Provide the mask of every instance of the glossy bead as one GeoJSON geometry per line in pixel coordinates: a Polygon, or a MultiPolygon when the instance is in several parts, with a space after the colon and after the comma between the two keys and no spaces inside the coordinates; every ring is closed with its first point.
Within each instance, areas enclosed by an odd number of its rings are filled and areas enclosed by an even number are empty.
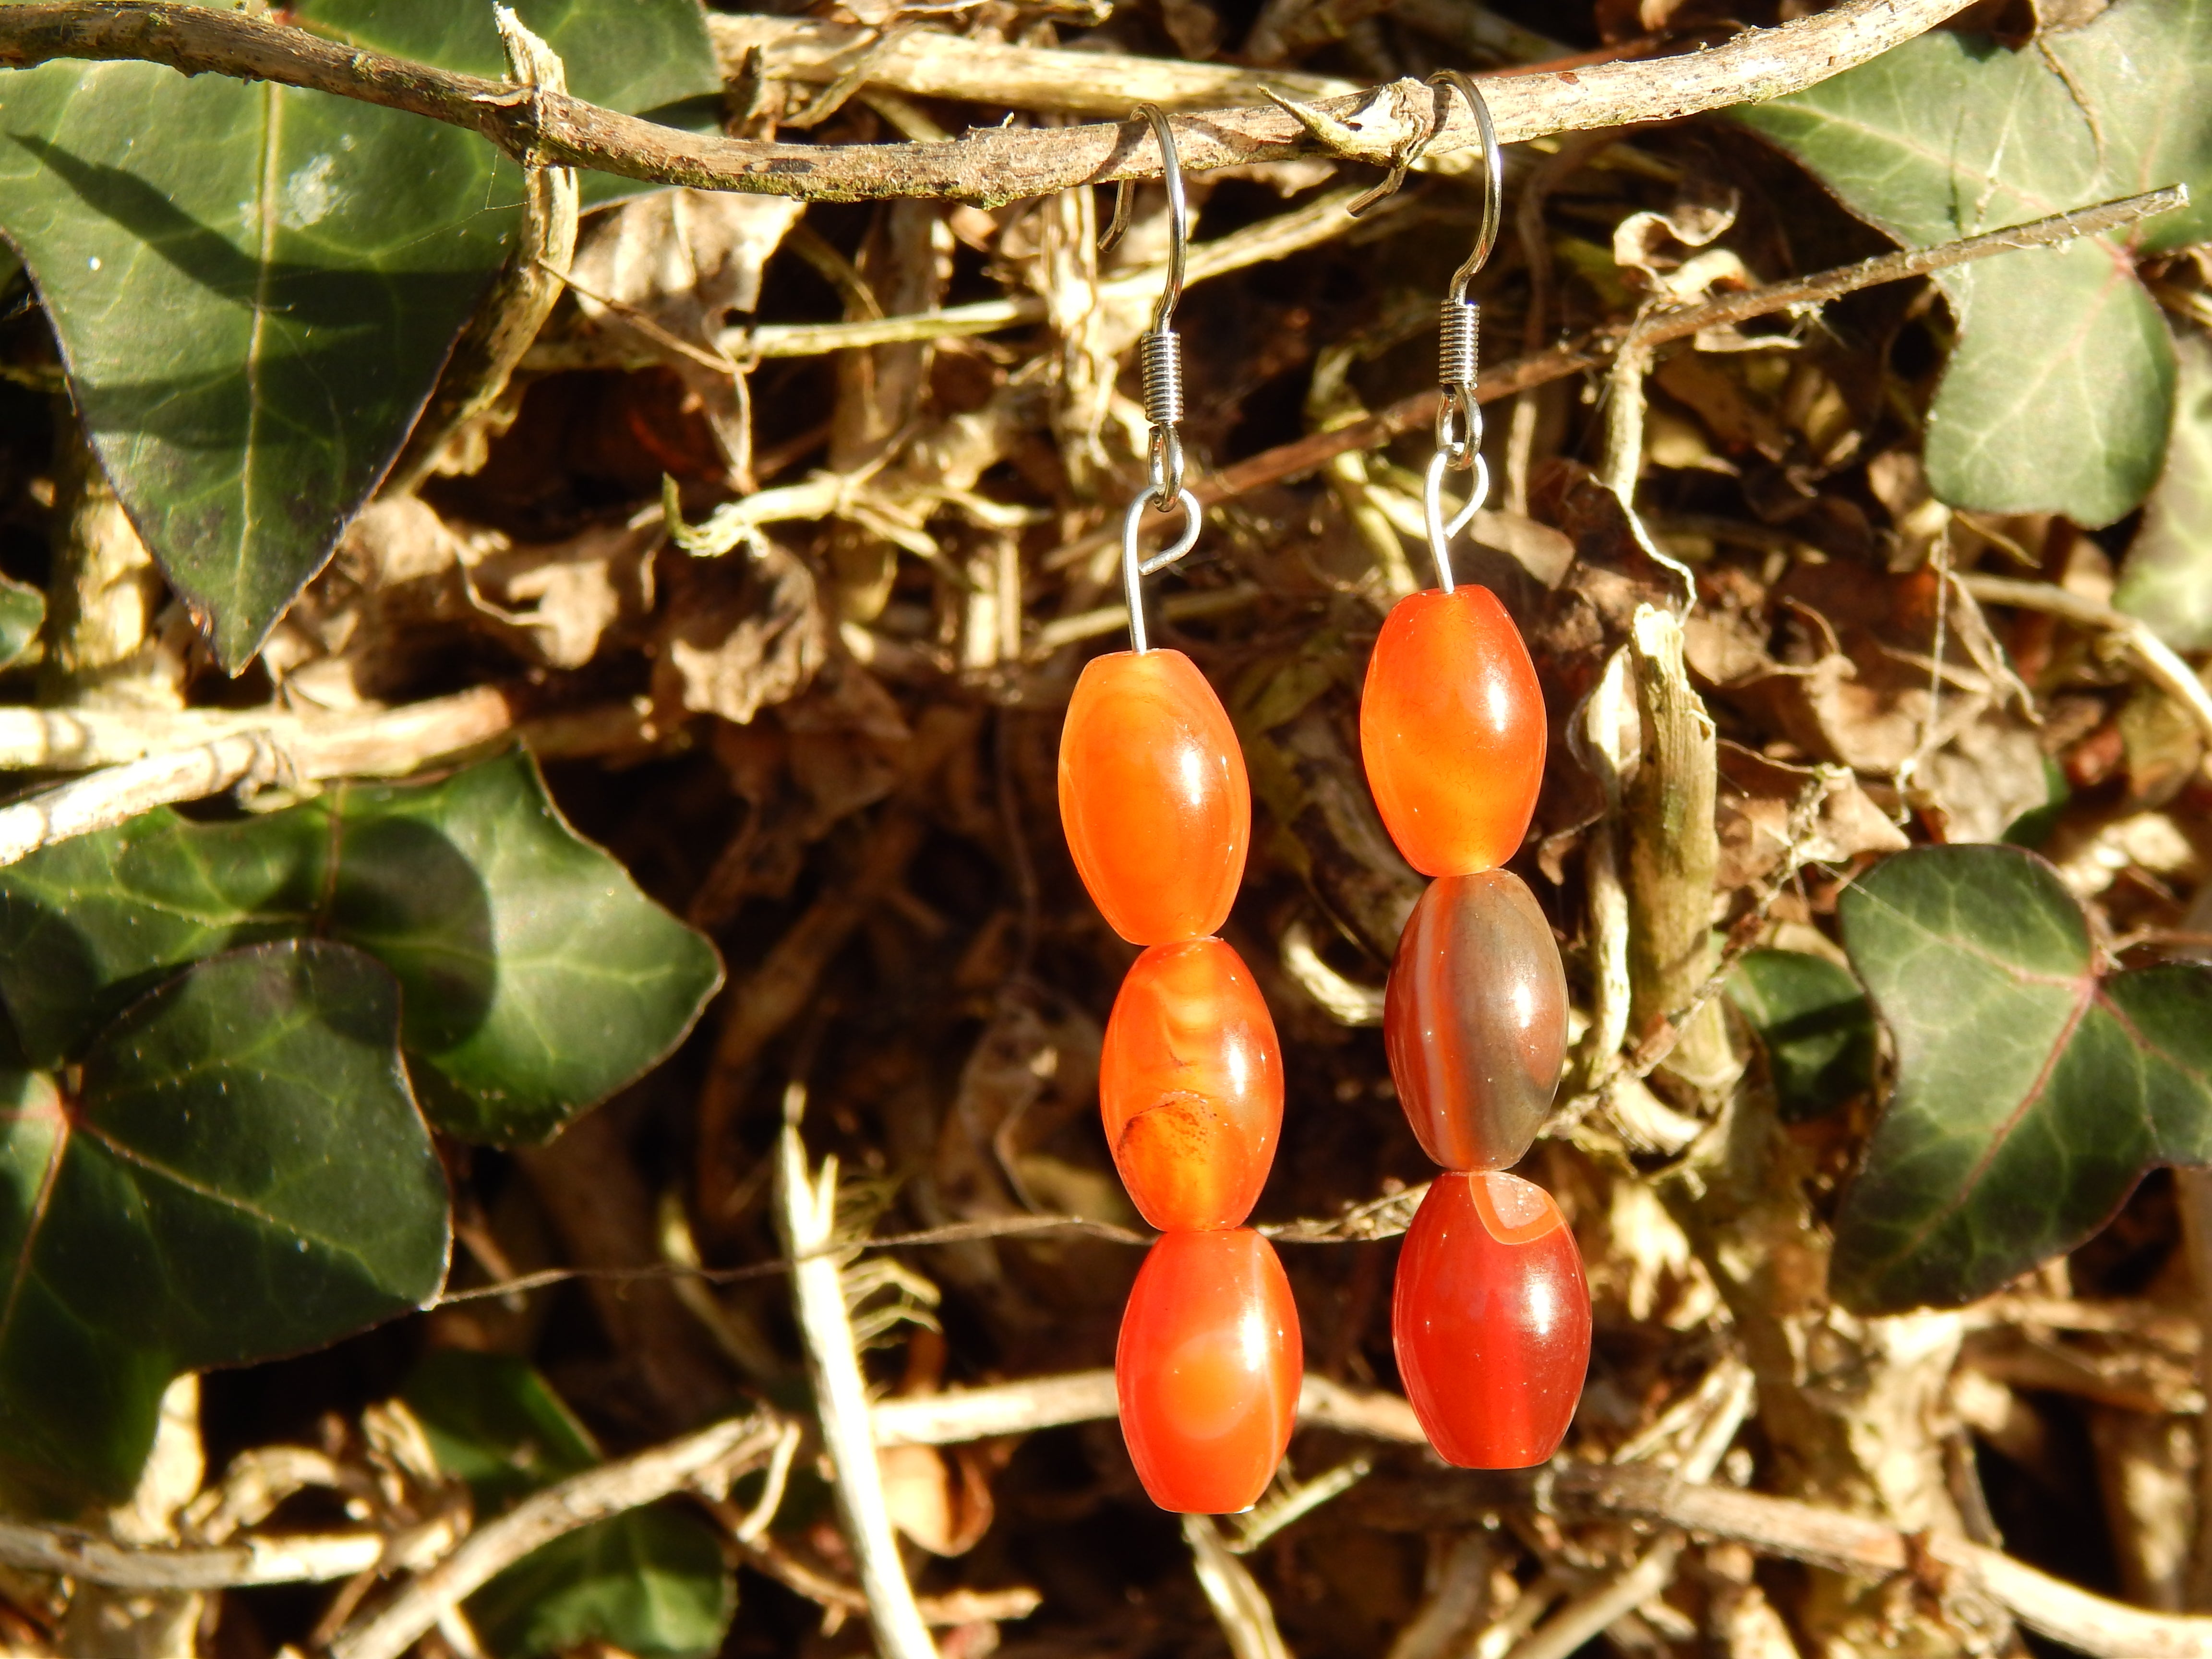
{"type": "Polygon", "coordinates": [[[1109,924],[1128,942],[1146,945],[1200,938],[1216,932],[1226,917],[1243,874],[1250,825],[1249,789],[1243,757],[1226,712],[1196,666],[1179,651],[1112,653],[1092,659],[1079,678],[1064,723],[1059,758],[1059,796],[1064,830],[1078,871],[1109,924]]]}
{"type": "Polygon", "coordinates": [[[1369,783],[1385,825],[1408,862],[1430,877],[1465,874],[1499,866],[1519,848],[1534,810],[1543,770],[1547,740],[1541,691],[1518,629],[1493,594],[1481,586],[1462,586],[1448,594],[1433,589],[1401,600],[1385,620],[1369,663],[1360,710],[1361,747],[1369,783]]]}
{"type": "Polygon", "coordinates": [[[1523,1468],[1548,1460],[1566,1432],[1580,1395],[1590,1351],[1591,1311],[1581,1259],[1572,1234],[1547,1192],[1509,1174],[1446,1173],[1436,1178],[1404,1240],[1395,1282],[1393,1319],[1396,1354],[1407,1395],[1433,1447],[1450,1464],[1475,1468],[1523,1468]]]}
{"type": "Polygon", "coordinates": [[[1430,1160],[1453,1170],[1498,1170],[1518,1163],[1541,1127],[1555,1093],[1567,1042],[1567,993],[1560,958],[1549,924],[1524,882],[1507,870],[1438,878],[1425,890],[1401,934],[1387,987],[1384,1013],[1385,1047],[1401,1106],[1430,1160]]]}
{"type": "Polygon", "coordinates": [[[1276,1030],[1250,971],[1227,944],[1212,938],[1151,947],[1132,966],[1113,1006],[1100,1057],[1099,1089],[1105,1133],[1123,1183],[1146,1220],[1163,1231],[1234,1228],[1248,1215],[1265,1182],[1280,1129],[1285,1091],[1276,1030]]]}
{"type": "Polygon", "coordinates": [[[1121,1426],[1136,1471],[1148,1494],[1162,1509],[1185,1513],[1229,1513],[1251,1506],[1265,1490],[1280,1462],[1293,1425],[1303,1370],[1300,1330],[1288,1282],[1270,1243],[1249,1230],[1165,1233],[1152,1247],[1133,1289],[1121,1324],[1115,1367],[1121,1426]]]}

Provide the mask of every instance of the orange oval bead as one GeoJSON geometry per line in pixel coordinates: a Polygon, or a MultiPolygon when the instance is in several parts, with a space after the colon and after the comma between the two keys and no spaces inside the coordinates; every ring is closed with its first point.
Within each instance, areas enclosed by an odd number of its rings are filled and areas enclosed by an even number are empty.
{"type": "Polygon", "coordinates": [[[1384,1013],[1385,1048],[1401,1105],[1424,1150],[1433,1162],[1453,1170],[1498,1170],[1518,1163],[1541,1127],[1556,1090],[1567,1042],[1567,987],[1549,922],[1524,883],[1510,871],[1498,870],[1437,879],[1426,889],[1402,932],[1388,982],[1384,1013]]]}
{"type": "Polygon", "coordinates": [[[1224,941],[1212,938],[1150,947],[1131,966],[1109,1016],[1100,1058],[1100,1100],[1106,1135],[1122,1181],[1146,1221],[1163,1231],[1232,1229],[1247,1217],[1266,1180],[1283,1119],[1284,1083],[1279,1042],[1270,1015],[1249,969],[1224,941]]]}
{"type": "Polygon", "coordinates": [[[1148,945],[1200,938],[1216,932],[1227,916],[1243,871],[1250,825],[1249,789],[1244,763],[1231,722],[1217,696],[1188,657],[1170,648],[1105,654],[1086,665],[1073,694],[1063,728],[1059,758],[1059,797],[1064,830],[1079,872],[1109,926],[1129,943],[1148,945]]]}
{"type": "Polygon", "coordinates": [[[1548,1193],[1510,1174],[1448,1172],[1436,1178],[1404,1240],[1395,1280],[1392,1316],[1395,1351],[1407,1398],[1432,1446],[1450,1464],[1474,1468],[1522,1468],[1547,1461],[1564,1437],[1579,1399],[1589,1356],[1592,1320],[1587,1285],[1577,1243],[1548,1193]]]}
{"type": "Polygon", "coordinates": [[[1361,747],[1369,783],[1385,825],[1409,864],[1431,877],[1464,874],[1498,866],[1518,848],[1528,828],[1542,778],[1547,741],[1542,695],[1529,654],[1516,625],[1493,594],[1481,586],[1462,586],[1448,594],[1433,589],[1401,600],[1386,618],[1369,663],[1360,710],[1361,747]]]}
{"type": "Polygon", "coordinates": [[[1303,1370],[1300,1331],[1290,1287],[1271,1243],[1249,1229],[1166,1233],[1152,1245],[1133,1289],[1121,1328],[1115,1366],[1121,1426],[1136,1471],[1148,1495],[1164,1510],[1186,1513],[1225,1514],[1249,1507],[1265,1491],[1281,1460],[1293,1426],[1303,1370]]]}

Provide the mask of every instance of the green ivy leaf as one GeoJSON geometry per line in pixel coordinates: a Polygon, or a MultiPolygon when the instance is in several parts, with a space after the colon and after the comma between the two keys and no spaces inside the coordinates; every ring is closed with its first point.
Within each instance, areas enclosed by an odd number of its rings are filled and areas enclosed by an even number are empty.
{"type": "Polygon", "coordinates": [[[376,955],[404,990],[404,1040],[428,1113],[448,1133],[503,1145],[542,1139],[662,1059],[684,1035],[720,979],[712,945],[642,896],[617,862],[574,834],[556,811],[531,757],[519,750],[429,785],[343,785],[302,805],[238,823],[197,823],[166,809],[44,850],[0,872],[0,988],[27,1054],[39,1065],[62,1064],[115,1008],[178,965],[246,941],[313,934],[343,940],[376,955]]]}
{"type": "Polygon", "coordinates": [[[2153,487],[2166,449],[2175,377],[2172,345],[2155,303],[2135,276],[2131,255],[2162,252],[2212,234],[2212,106],[2200,94],[2212,64],[2212,0],[2122,0],[2093,24],[2014,53],[1984,38],[1935,30],[1798,94],[1736,111],[1737,117],[1808,167],[1856,214],[1906,246],[1927,246],[2180,181],[2191,186],[2191,205],[2135,226],[2124,245],[2108,238],[2003,256],[1936,274],[1960,327],[1958,343],[1929,414],[1925,456],[1934,492],[1952,505],[1997,512],[2056,511],[2094,527],[2132,511],[2153,487]]]}
{"type": "Polygon", "coordinates": [[[2212,650],[2212,342],[2199,333],[2185,333],[2176,339],[2179,374],[2173,432],[2160,477],[2147,504],[2142,525],[2130,548],[2113,601],[2117,607],[2144,620],[2167,645],[2185,652],[2212,650]]]}
{"type": "Polygon", "coordinates": [[[0,1478],[51,1501],[88,1495],[114,1502],[127,1495],[152,1442],[161,1391],[177,1373],[315,1347],[428,1301],[442,1283],[449,1244],[445,1177],[409,1090],[398,1046],[398,996],[389,974],[368,957],[338,944],[302,939],[257,946],[201,962],[128,1008],[89,1045],[74,1099],[43,1071],[0,1075],[0,1478]]]}
{"type": "Polygon", "coordinates": [[[572,1651],[597,1638],[643,1659],[691,1659],[717,1653],[735,1611],[736,1587],[714,1534],[701,1522],[666,1506],[654,1506],[579,1529],[542,1548],[490,1581],[465,1603],[472,1624],[499,1659],[534,1659],[572,1651]]]}
{"type": "Polygon", "coordinates": [[[0,668],[16,661],[35,640],[44,622],[46,609],[44,595],[37,588],[0,575],[0,668]]]}
{"type": "MultiPolygon", "coordinates": [[[[520,199],[518,171],[478,136],[443,124],[325,94],[208,76],[188,78],[152,64],[58,62],[9,74],[0,118],[0,226],[23,255],[52,320],[78,409],[106,474],[166,576],[200,617],[225,665],[243,668],[391,464],[434,385],[453,340],[504,254],[520,199]]],[[[551,0],[519,9],[568,58],[571,90],[595,100],[635,89],[657,101],[719,88],[697,0],[551,0]]],[[[450,42],[471,67],[497,74],[489,7],[457,7],[448,0],[335,0],[313,9],[325,33],[450,42]]]]}
{"type": "Polygon", "coordinates": [[[1757,949],[1744,955],[1729,984],[1728,995],[1757,1033],[1766,1054],[1780,1119],[1796,1123],[1816,1118],[1872,1086],[1875,1039],[1872,1016],[1864,992],[1846,969],[1810,952],[1757,949]]]}
{"type": "MultiPolygon", "coordinates": [[[[517,16],[562,55],[571,93],[594,103],[699,134],[720,133],[723,83],[704,12],[697,0],[514,0],[517,16]]],[[[308,0],[290,9],[294,19],[311,32],[398,57],[494,79],[504,78],[507,63],[489,5],[392,4],[391,0],[308,0]]],[[[586,207],[645,191],[653,187],[618,175],[585,172],[579,179],[586,207]]]]}
{"type": "Polygon", "coordinates": [[[593,1467],[603,1459],[591,1435],[532,1365],[517,1358],[458,1350],[435,1350],[424,1356],[409,1376],[401,1397],[420,1423],[441,1469],[470,1485],[476,1504],[487,1512],[508,1506],[528,1493],[593,1467]]]}
{"type": "Polygon", "coordinates": [[[1866,1314],[1966,1304],[2082,1240],[2108,1219],[2149,1165],[2212,1162],[2212,970],[2179,963],[2102,975],[2083,913],[2047,862],[2023,850],[1992,845],[1917,849],[1889,858],[1844,890],[1839,909],[1846,948],[1895,1044],[1895,1091],[1838,1212],[1830,1280],[1838,1299],[1866,1314]]]}
{"type": "MultiPolygon", "coordinates": [[[[603,1640],[629,1653],[672,1659],[716,1652],[735,1609],[735,1584],[712,1530],[674,1505],[660,1504],[598,1522],[558,1539],[490,1581],[465,1603],[473,1626],[500,1659],[535,1659],[603,1640]]],[[[495,1510],[602,1461],[588,1434],[536,1370],[519,1359],[457,1351],[428,1354],[410,1378],[402,1398],[423,1426],[441,1468],[469,1483],[481,1513],[495,1510]]]]}

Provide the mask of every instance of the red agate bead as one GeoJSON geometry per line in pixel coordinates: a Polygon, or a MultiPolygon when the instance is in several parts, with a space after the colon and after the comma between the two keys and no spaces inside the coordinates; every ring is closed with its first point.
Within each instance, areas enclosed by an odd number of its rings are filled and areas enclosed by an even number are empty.
{"type": "Polygon", "coordinates": [[[1542,1126],[1555,1091],[1567,1043],[1567,991],[1559,956],[1549,924],[1524,882],[1510,872],[1500,870],[1437,878],[1426,889],[1402,932],[1388,982],[1384,1013],[1385,1044],[1393,1078],[1408,1120],[1431,1161],[1453,1170],[1501,1170],[1519,1162],[1542,1126]]]}
{"type": "Polygon", "coordinates": [[[1166,1233],[1153,1244],[1135,1281],[1121,1325],[1115,1365],[1121,1426],[1137,1473],[1148,1495],[1164,1510],[1186,1513],[1224,1514],[1248,1508],[1262,1494],[1281,1461],[1293,1426],[1303,1370],[1299,1326],[1288,1282],[1270,1243],[1249,1229],[1166,1233]]]}
{"type": "Polygon", "coordinates": [[[1224,941],[1212,938],[1150,947],[1133,964],[1113,1006],[1100,1057],[1100,1100],[1106,1136],[1123,1182],[1146,1221],[1162,1231],[1232,1229],[1248,1215],[1266,1180],[1281,1124],[1285,1087],[1279,1044],[1271,1018],[1249,969],[1224,941]]]}
{"type": "Polygon", "coordinates": [[[1465,874],[1499,866],[1519,848],[1534,810],[1544,767],[1546,735],[1542,696],[1532,662],[1516,627],[1493,594],[1481,586],[1462,586],[1449,593],[1432,590],[1401,599],[1385,620],[1369,663],[1360,710],[1361,748],[1370,785],[1385,825],[1408,862],[1430,877],[1465,874]]]}
{"type": "Polygon", "coordinates": [[[1059,798],[1064,829],[1078,871],[1109,924],[1128,942],[1147,945],[1200,938],[1216,932],[1228,915],[1243,870],[1250,823],[1249,789],[1244,763],[1231,722],[1218,697],[1188,657],[1170,648],[1103,654],[1086,665],[1073,691],[1063,728],[1059,758],[1059,798]]]}
{"type": "Polygon", "coordinates": [[[1404,1240],[1395,1287],[1393,1318],[1395,1350],[1407,1397],[1431,1445],[1450,1464],[1474,1468],[1522,1468],[1547,1461],[1564,1437],[1580,1395],[1589,1353],[1592,1311],[1575,1238],[1548,1193],[1510,1174],[1445,1173],[1436,1178],[1404,1240]]]}

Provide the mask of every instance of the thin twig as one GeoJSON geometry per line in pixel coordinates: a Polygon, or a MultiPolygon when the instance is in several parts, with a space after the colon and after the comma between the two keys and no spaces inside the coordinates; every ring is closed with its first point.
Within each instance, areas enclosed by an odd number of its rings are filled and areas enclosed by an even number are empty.
{"type": "Polygon", "coordinates": [[[956,1224],[915,1232],[879,1236],[823,1248],[799,1257],[714,1269],[672,1261],[631,1267],[560,1267],[538,1270],[489,1284],[443,1293],[433,1307],[506,1297],[568,1283],[587,1280],[665,1279],[728,1284],[787,1274],[799,1261],[845,1256],[856,1249],[882,1249],[943,1245],[1051,1231],[1079,1232],[1109,1242],[1144,1247],[1153,1242],[1153,1236],[1083,1217],[1056,1215],[1021,1215],[956,1224]]]}
{"type": "MultiPolygon", "coordinates": [[[[1158,145],[1143,123],[972,131],[952,143],[820,146],[696,136],[566,97],[432,68],[319,38],[260,16],[151,0],[55,0],[0,8],[0,67],[24,68],[59,58],[160,62],[186,74],[209,73],[308,88],[401,110],[477,131],[516,158],[592,168],[650,182],[834,200],[945,196],[993,204],[1092,183],[1158,176],[1158,145]]],[[[1501,142],[1683,116],[1796,92],[1874,57],[1948,18],[1964,0],[1846,0],[1846,3],[1772,29],[1751,29],[1711,50],[1661,60],[1603,64],[1561,73],[1492,77],[1485,88],[1501,142]]],[[[1350,150],[1340,137],[1332,149],[1290,112],[1273,107],[1214,109],[1178,118],[1174,136],[1187,172],[1350,150]]],[[[1407,86],[1325,100],[1311,107],[1358,139],[1357,158],[1385,166],[1431,117],[1427,88],[1407,86]]],[[[1427,149],[1442,156],[1480,143],[1473,115],[1454,106],[1427,149]]]]}
{"type": "MultiPolygon", "coordinates": [[[[929,1395],[879,1401],[871,1409],[872,1431],[877,1444],[951,1444],[1114,1418],[1119,1412],[1113,1371],[1101,1369],[929,1395]]],[[[1408,1445],[1424,1443],[1425,1437],[1409,1404],[1396,1395],[1352,1389],[1310,1372],[1302,1382],[1297,1413],[1299,1423],[1408,1445]]]]}
{"type": "Polygon", "coordinates": [[[730,1479],[770,1454],[779,1439],[781,1423],[771,1413],[729,1420],[630,1457],[605,1464],[544,1489],[477,1530],[439,1563],[369,1613],[349,1625],[331,1644],[331,1659],[395,1659],[437,1624],[440,1615],[532,1551],[576,1529],[694,1487],[725,1491],[730,1479]]]}
{"type": "Polygon", "coordinates": [[[1287,1490],[1264,1498],[1243,1517],[1241,1524],[1225,1547],[1235,1555],[1250,1554],[1275,1534],[1353,1486],[1372,1472],[1372,1461],[1359,1455],[1344,1462],[1308,1481],[1294,1484],[1287,1490]]]}
{"type": "MultiPolygon", "coordinates": [[[[1224,105],[1261,106],[1268,91],[1309,100],[1352,95],[1358,84],[1336,77],[1273,68],[1261,70],[1121,53],[1027,46],[915,27],[869,50],[865,85],[908,95],[1118,119],[1138,104],[1150,102],[1172,112],[1224,105]]],[[[848,53],[867,46],[875,32],[863,27],[805,18],[710,13],[708,25],[726,78],[734,78],[749,49],[761,47],[769,79],[823,85],[842,79],[848,53]]]]}
{"type": "MultiPolygon", "coordinates": [[[[244,785],[294,785],[340,776],[397,776],[529,728],[521,722],[523,698],[505,687],[484,686],[453,696],[368,713],[308,717],[268,712],[245,718],[209,715],[219,733],[189,748],[149,753],[0,807],[0,866],[13,863],[47,845],[111,827],[155,807],[207,798],[244,785]]],[[[13,734],[53,745],[49,765],[64,765],[72,741],[93,749],[127,738],[134,715],[100,715],[91,711],[0,709],[0,746],[13,734]]],[[[637,705],[623,703],[548,720],[562,753],[596,753],[635,746],[657,734],[650,712],[637,705]]],[[[154,731],[188,715],[151,716],[154,731]]]]}
{"type": "Polygon", "coordinates": [[[128,1547],[75,1530],[0,1521],[0,1565],[123,1589],[147,1591],[205,1591],[258,1585],[336,1582],[372,1570],[422,1564],[443,1551],[454,1539],[451,1522],[446,1519],[434,1532],[400,1541],[379,1532],[245,1537],[221,1547],[128,1547]]]}
{"type": "MultiPolygon", "coordinates": [[[[766,1538],[751,1541],[731,1534],[732,1543],[746,1563],[816,1604],[846,1614],[867,1612],[866,1598],[858,1588],[815,1567],[766,1538]]],[[[1042,1597],[1034,1589],[1018,1587],[1001,1590],[957,1589],[945,1595],[919,1596],[916,1602],[925,1624],[938,1628],[1024,1619],[1042,1606],[1042,1597]]],[[[706,1506],[727,1521],[731,1513],[726,1503],[709,1502],[706,1506]]]]}
{"type": "Polygon", "coordinates": [[[887,1659],[934,1659],[935,1651],[902,1565],[884,1493],[866,1396],[836,1259],[819,1254],[834,1238],[837,1185],[836,1159],[826,1159],[818,1176],[811,1173],[798,1125],[805,1098],[803,1085],[794,1081],[787,1091],[784,1124],[778,1146],[777,1180],[781,1230],[792,1259],[793,1295],[843,1531],[855,1560],[878,1647],[887,1659]]]}
{"type": "Polygon", "coordinates": [[[1876,1522],[1797,1502],[1628,1471],[1576,1469],[1561,1474],[1553,1486],[1553,1500],[1564,1509],[1645,1520],[1749,1547],[1864,1580],[1881,1580],[1907,1572],[1928,1559],[1970,1577],[2023,1623],[2078,1651],[2106,1659],[2212,1659],[2212,1618],[2154,1613],[2115,1601],[2062,1582],[1993,1548],[1942,1534],[1910,1535],[1876,1522]]]}
{"type": "Polygon", "coordinates": [[[2118,635],[2136,656],[2145,676],[2185,708],[2209,741],[2212,741],[2212,692],[2189,666],[2143,620],[2051,584],[1967,573],[1955,579],[1977,601],[2033,611],[2118,635]]]}
{"type": "Polygon", "coordinates": [[[1194,1571],[1234,1659],[1291,1659],[1265,1593],[1242,1561],[1226,1547],[1211,1516],[1186,1513],[1182,1518],[1182,1534],[1192,1553],[1194,1571]]]}
{"type": "Polygon", "coordinates": [[[1538,1629],[1508,1650],[1508,1659],[1567,1659],[1620,1617],[1661,1593],[1672,1582],[1684,1540],[1675,1534],[1652,1545],[1628,1570],[1601,1587],[1571,1601],[1538,1629]]]}

